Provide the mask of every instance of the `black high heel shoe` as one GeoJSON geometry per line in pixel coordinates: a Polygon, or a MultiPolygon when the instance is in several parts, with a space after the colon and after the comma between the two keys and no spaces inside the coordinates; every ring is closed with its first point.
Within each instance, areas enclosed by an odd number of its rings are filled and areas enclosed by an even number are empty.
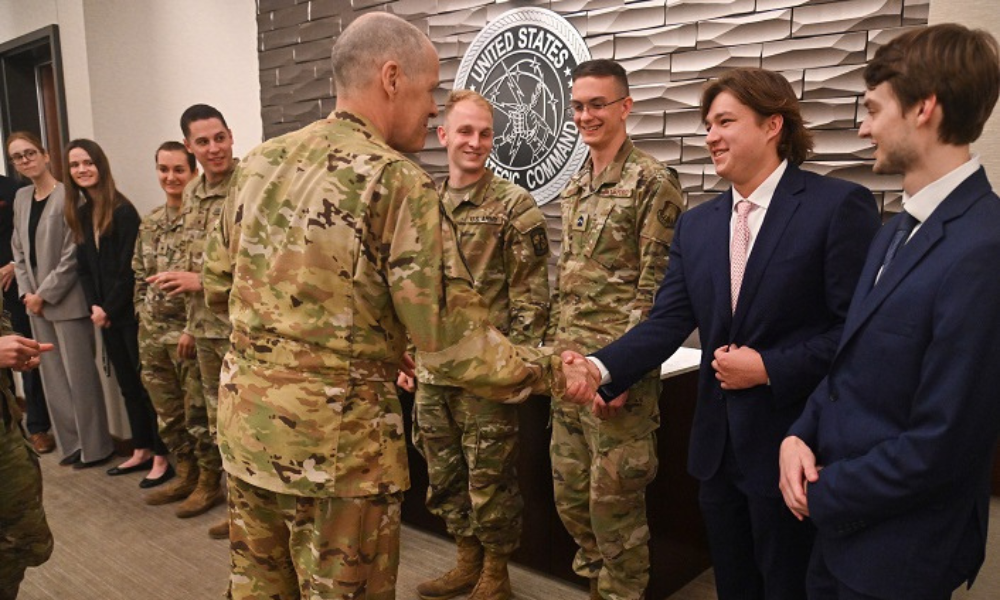
{"type": "Polygon", "coordinates": [[[154,478],[144,477],[139,483],[140,488],[146,489],[158,486],[172,479],[175,475],[175,471],[172,465],[168,463],[168,466],[166,470],[160,477],[154,478]]]}

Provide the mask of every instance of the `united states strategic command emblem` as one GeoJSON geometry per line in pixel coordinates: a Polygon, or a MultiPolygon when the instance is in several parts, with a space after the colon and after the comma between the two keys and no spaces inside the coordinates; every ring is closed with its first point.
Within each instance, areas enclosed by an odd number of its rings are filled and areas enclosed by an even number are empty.
{"type": "Polygon", "coordinates": [[[494,149],[486,165],[498,175],[529,190],[540,206],[555,198],[573,175],[579,170],[587,156],[587,149],[570,117],[566,114],[572,87],[571,72],[576,65],[590,59],[590,53],[582,37],[570,23],[552,11],[538,8],[522,8],[505,12],[492,22],[475,38],[460,65],[454,84],[454,89],[473,89],[488,99],[494,106],[494,149]]]}

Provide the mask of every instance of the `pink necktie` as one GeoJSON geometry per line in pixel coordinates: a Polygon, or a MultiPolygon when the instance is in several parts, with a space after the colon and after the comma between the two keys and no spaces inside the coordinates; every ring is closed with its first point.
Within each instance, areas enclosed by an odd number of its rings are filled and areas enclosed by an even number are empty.
{"type": "Polygon", "coordinates": [[[750,233],[748,221],[748,215],[755,205],[747,200],[741,200],[736,204],[737,214],[736,224],[732,236],[730,253],[731,265],[731,300],[733,314],[735,312],[746,265],[750,238],[750,233]]]}

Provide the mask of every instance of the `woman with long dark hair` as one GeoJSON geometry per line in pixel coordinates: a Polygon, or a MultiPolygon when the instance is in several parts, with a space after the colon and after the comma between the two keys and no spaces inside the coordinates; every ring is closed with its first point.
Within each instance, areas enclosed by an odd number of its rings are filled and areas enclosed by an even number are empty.
{"type": "Polygon", "coordinates": [[[65,217],[79,247],[79,274],[90,309],[92,322],[101,329],[106,353],[114,369],[124,400],[132,435],[134,451],[128,460],[108,470],[108,474],[114,476],[150,469],[141,483],[141,487],[152,487],[168,480],[175,474],[167,459],[167,450],[157,432],[157,417],[151,401],[141,381],[139,371],[138,326],[133,302],[134,282],[132,259],[140,223],[139,214],[129,200],[117,190],[106,154],[95,141],[77,138],[66,147],[67,201],[65,205],[65,217]]]}
{"type": "Polygon", "coordinates": [[[14,205],[14,233],[12,243],[18,287],[31,322],[32,333],[39,342],[55,344],[55,351],[44,354],[41,361],[41,377],[56,440],[63,457],[59,464],[78,468],[102,464],[113,454],[113,444],[109,431],[102,387],[94,360],[94,334],[84,293],[78,277],[76,251],[71,232],[64,217],[65,189],[50,172],[50,157],[37,135],[27,132],[14,132],[6,140],[8,156],[20,175],[32,183],[17,192],[14,205]]]}

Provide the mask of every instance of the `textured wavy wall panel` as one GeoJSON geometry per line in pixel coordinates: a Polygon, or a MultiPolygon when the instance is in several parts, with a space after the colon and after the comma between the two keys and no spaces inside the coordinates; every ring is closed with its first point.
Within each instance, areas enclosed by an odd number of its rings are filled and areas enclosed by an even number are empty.
{"type": "MultiPolygon", "coordinates": [[[[375,10],[395,13],[426,31],[440,52],[442,87],[434,96],[442,104],[462,58],[476,34],[489,21],[510,8],[528,6],[547,7],[565,16],[585,37],[594,56],[618,59],[628,69],[635,106],[628,125],[637,145],[678,170],[689,207],[704,201],[727,185],[716,176],[704,144],[705,133],[698,110],[700,92],[707,79],[735,66],[760,66],[782,72],[802,101],[803,112],[816,134],[816,154],[806,168],[861,182],[873,189],[888,211],[898,210],[900,179],[872,175],[870,145],[857,137],[857,128],[865,112],[858,99],[864,94],[863,65],[879,47],[903,31],[926,25],[931,0],[664,0],[629,2],[622,0],[564,0],[499,2],[484,0],[258,0],[258,18],[262,112],[265,134],[268,138],[300,127],[332,110],[335,100],[328,56],[333,39],[357,16],[375,10]]],[[[446,155],[430,131],[427,149],[416,157],[431,173],[440,174],[446,170],[446,155]]],[[[556,204],[545,206],[557,237],[556,204]]]]}

